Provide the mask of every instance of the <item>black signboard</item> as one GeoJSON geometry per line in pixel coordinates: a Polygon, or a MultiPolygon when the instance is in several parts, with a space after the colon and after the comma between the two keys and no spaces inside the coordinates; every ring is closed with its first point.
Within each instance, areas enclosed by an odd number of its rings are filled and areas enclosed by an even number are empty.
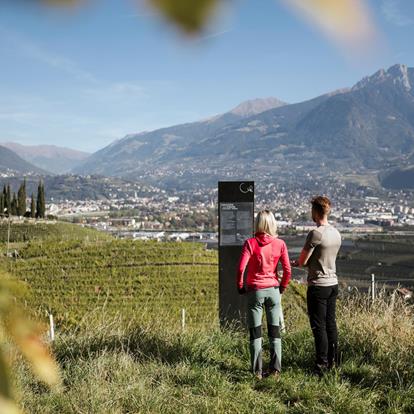
{"type": "Polygon", "coordinates": [[[223,181],[218,183],[219,215],[219,305],[220,321],[222,326],[234,321],[244,322],[246,310],[246,297],[238,294],[236,286],[236,277],[237,267],[242,247],[246,239],[253,236],[254,232],[254,182],[250,181],[223,181]]]}

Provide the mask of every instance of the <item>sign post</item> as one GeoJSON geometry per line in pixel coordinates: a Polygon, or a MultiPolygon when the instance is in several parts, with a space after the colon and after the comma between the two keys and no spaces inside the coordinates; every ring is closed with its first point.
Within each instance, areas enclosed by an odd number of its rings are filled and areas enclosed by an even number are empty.
{"type": "Polygon", "coordinates": [[[219,219],[219,316],[221,326],[225,326],[229,323],[236,322],[244,322],[246,311],[246,303],[245,297],[239,295],[236,286],[236,273],[242,247],[246,239],[252,237],[254,233],[254,182],[250,181],[222,181],[218,183],[219,219]]]}

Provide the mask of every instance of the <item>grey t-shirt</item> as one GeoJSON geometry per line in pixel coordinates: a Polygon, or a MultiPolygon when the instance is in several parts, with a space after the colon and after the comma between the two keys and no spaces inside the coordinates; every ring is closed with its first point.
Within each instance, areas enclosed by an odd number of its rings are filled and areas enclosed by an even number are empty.
{"type": "Polygon", "coordinates": [[[341,245],[341,236],[337,229],[330,225],[322,225],[309,232],[304,247],[304,249],[312,252],[310,257],[306,265],[308,268],[308,285],[325,286],[329,286],[336,285],[338,282],[336,271],[336,258],[341,245]]]}

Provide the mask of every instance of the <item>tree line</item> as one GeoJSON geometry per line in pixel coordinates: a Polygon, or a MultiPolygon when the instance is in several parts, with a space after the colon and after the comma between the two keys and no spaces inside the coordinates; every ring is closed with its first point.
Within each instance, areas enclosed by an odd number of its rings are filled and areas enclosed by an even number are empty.
{"type": "Polygon", "coordinates": [[[39,181],[37,192],[37,199],[32,192],[31,197],[30,206],[27,206],[26,179],[25,179],[18,189],[17,196],[15,192],[11,193],[10,184],[4,185],[2,193],[0,193],[0,216],[20,216],[36,218],[45,218],[46,207],[45,206],[45,197],[44,182],[39,181]]]}

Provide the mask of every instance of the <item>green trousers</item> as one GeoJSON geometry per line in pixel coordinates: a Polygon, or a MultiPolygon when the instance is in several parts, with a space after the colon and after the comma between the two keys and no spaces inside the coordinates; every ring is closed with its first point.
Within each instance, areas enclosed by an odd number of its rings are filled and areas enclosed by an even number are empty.
{"type": "Polygon", "coordinates": [[[263,368],[262,357],[262,323],[263,307],[265,308],[267,321],[270,353],[270,360],[269,371],[281,371],[281,359],[282,353],[280,331],[279,323],[281,312],[281,297],[278,286],[249,292],[247,293],[248,305],[248,325],[250,333],[250,345],[251,367],[253,373],[262,373],[263,368]]]}

